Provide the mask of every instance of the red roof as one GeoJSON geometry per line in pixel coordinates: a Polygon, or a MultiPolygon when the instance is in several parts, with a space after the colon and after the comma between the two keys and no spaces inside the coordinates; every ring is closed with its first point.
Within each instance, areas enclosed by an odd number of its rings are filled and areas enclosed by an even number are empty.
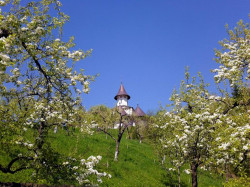
{"type": "Polygon", "coordinates": [[[116,101],[117,99],[117,97],[120,96],[127,96],[129,100],[130,98],[130,97],[127,93],[122,83],[120,87],[120,88],[117,94],[114,98],[116,101]]]}
{"type": "Polygon", "coordinates": [[[139,106],[138,104],[135,110],[135,114],[138,116],[145,116],[146,115],[139,106]]]}

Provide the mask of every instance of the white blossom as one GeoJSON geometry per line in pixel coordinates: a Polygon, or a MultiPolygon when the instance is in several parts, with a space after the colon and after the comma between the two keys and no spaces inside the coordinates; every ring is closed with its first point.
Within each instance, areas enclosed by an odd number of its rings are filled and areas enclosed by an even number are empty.
{"type": "Polygon", "coordinates": [[[192,172],[188,169],[186,169],[183,171],[187,174],[190,174],[192,172]]]}

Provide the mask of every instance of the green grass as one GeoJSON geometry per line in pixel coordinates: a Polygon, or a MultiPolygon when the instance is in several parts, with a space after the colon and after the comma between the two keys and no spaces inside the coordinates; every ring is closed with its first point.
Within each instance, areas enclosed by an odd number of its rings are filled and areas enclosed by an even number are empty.
{"type": "MultiPolygon", "coordinates": [[[[103,178],[103,183],[99,186],[155,186],[159,187],[164,186],[178,186],[177,177],[176,173],[170,173],[162,167],[154,150],[154,146],[149,143],[145,143],[140,144],[138,140],[126,139],[126,133],[121,141],[120,148],[119,161],[114,163],[115,141],[101,132],[97,132],[92,135],[83,135],[77,131],[69,136],[68,137],[66,131],[59,129],[58,134],[51,133],[50,137],[53,147],[63,153],[69,156],[77,155],[83,158],[93,155],[94,156],[100,155],[103,157],[97,168],[100,171],[104,171],[112,175],[112,179],[103,178]]],[[[212,175],[208,172],[200,171],[198,175],[199,186],[222,186],[223,181],[219,176],[212,175]]],[[[14,175],[0,173],[0,182],[32,182],[30,177],[31,175],[31,171],[27,171],[23,172],[20,172],[14,175]]],[[[181,172],[182,186],[191,186],[191,177],[183,172],[181,172]]],[[[115,131],[113,131],[114,135],[115,131]]]]}

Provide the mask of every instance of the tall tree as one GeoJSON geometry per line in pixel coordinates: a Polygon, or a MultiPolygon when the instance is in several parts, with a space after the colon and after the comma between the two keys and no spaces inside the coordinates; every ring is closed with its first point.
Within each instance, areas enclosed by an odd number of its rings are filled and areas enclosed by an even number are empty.
{"type": "Polygon", "coordinates": [[[249,122],[250,100],[249,84],[250,38],[249,25],[240,21],[234,30],[228,30],[229,38],[221,42],[222,50],[216,50],[216,62],[220,64],[218,69],[212,71],[217,74],[214,77],[219,89],[220,96],[210,94],[202,78],[197,82],[195,77],[191,83],[189,80],[189,74],[186,70],[186,81],[182,81],[181,86],[179,91],[174,91],[170,99],[173,103],[170,112],[163,111],[159,113],[154,126],[162,131],[159,136],[161,147],[166,149],[165,152],[172,160],[172,164],[178,169],[184,163],[190,164],[192,180],[192,186],[198,186],[197,175],[198,169],[202,164],[204,168],[216,170],[225,174],[228,178],[233,175],[245,175],[249,174],[249,151],[250,147],[249,136],[249,122]],[[220,83],[223,81],[226,85],[227,81],[232,91],[228,92],[228,85],[223,89],[220,83]]]}
{"type": "Polygon", "coordinates": [[[61,2],[54,0],[31,1],[24,6],[17,0],[0,1],[6,12],[0,14],[0,95],[1,99],[0,106],[0,152],[7,162],[0,162],[0,171],[4,173],[15,173],[27,169],[33,169],[35,177],[41,179],[45,178],[52,183],[63,183],[63,181],[77,181],[80,183],[84,183],[89,175],[94,174],[99,176],[103,175],[92,168],[99,161],[101,157],[90,157],[86,162],[82,159],[72,159],[54,150],[51,146],[48,138],[50,130],[60,123],[75,124],[77,117],[78,109],[81,104],[80,96],[83,90],[87,94],[89,83],[95,77],[84,74],[83,69],[76,71],[74,67],[75,63],[83,59],[91,53],[91,51],[84,52],[81,50],[74,51],[71,49],[75,46],[73,37],[67,42],[61,41],[62,27],[69,20],[69,16],[60,11],[61,2]],[[82,91],[78,89],[78,83],[82,84],[82,91]]]}
{"type": "Polygon", "coordinates": [[[165,154],[171,159],[171,162],[179,173],[179,186],[180,184],[180,167],[185,163],[189,163],[192,177],[192,186],[197,186],[198,184],[197,178],[198,172],[198,167],[205,164],[210,155],[211,144],[214,140],[212,135],[215,121],[218,116],[216,114],[214,106],[213,108],[214,101],[208,101],[209,94],[206,88],[207,85],[204,83],[203,78],[199,75],[200,79],[197,81],[194,76],[191,82],[189,79],[189,72],[186,70],[186,80],[181,83],[180,92],[174,91],[170,99],[173,103],[171,112],[159,113],[159,115],[163,115],[160,119],[157,124],[164,132],[160,139],[162,146],[165,150],[165,154]]]}
{"type": "Polygon", "coordinates": [[[215,146],[213,163],[221,168],[224,173],[226,173],[228,179],[232,174],[237,175],[242,175],[249,174],[249,157],[250,143],[249,139],[250,131],[249,125],[250,99],[250,89],[249,85],[250,73],[250,28],[249,23],[244,23],[241,19],[235,28],[231,30],[226,26],[229,37],[220,42],[222,49],[220,50],[215,50],[216,62],[220,65],[218,69],[214,69],[213,72],[217,74],[214,77],[216,83],[220,86],[220,90],[223,94],[225,96],[223,100],[218,100],[222,106],[221,113],[223,116],[217,126],[218,131],[215,136],[217,137],[215,146]],[[227,92],[227,86],[222,89],[220,83],[222,82],[226,83],[228,82],[232,92],[227,92]]]}

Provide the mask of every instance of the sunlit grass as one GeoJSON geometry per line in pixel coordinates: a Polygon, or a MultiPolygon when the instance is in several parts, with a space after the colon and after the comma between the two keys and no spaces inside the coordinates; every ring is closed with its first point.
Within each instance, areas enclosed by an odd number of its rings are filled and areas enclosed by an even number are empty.
{"type": "MultiPolygon", "coordinates": [[[[125,133],[120,145],[120,152],[118,162],[114,161],[115,141],[101,132],[96,132],[92,135],[88,135],[80,133],[77,128],[74,133],[72,133],[68,136],[66,131],[62,129],[59,129],[57,135],[50,131],[49,135],[49,139],[53,148],[70,157],[82,158],[86,158],[92,155],[94,156],[101,155],[102,159],[97,168],[100,171],[104,171],[112,175],[112,179],[103,178],[103,183],[99,186],[168,186],[178,186],[177,173],[171,173],[164,169],[161,164],[152,144],[146,142],[140,144],[138,140],[132,139],[127,139],[125,133]]],[[[32,182],[31,176],[32,172],[30,171],[24,171],[13,175],[8,175],[0,173],[0,182],[32,182]]],[[[199,186],[222,186],[222,180],[220,177],[212,175],[208,172],[203,171],[199,171],[199,186]]],[[[182,186],[191,186],[191,177],[182,171],[189,166],[185,166],[181,171],[182,186]]],[[[117,132],[113,129],[113,135],[117,132]]]]}

